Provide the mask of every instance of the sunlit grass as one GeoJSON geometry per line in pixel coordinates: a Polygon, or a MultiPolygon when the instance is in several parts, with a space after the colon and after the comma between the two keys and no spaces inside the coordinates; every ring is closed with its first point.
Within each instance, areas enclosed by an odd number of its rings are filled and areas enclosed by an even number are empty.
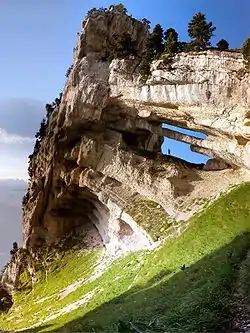
{"type": "MultiPolygon", "coordinates": [[[[15,305],[7,316],[0,316],[0,329],[20,329],[35,324],[38,320],[43,319],[94,291],[92,297],[84,304],[77,309],[41,325],[38,332],[58,330],[58,332],[116,332],[116,325],[120,319],[126,323],[132,319],[147,323],[154,317],[159,318],[159,325],[171,332],[215,332],[225,326],[230,315],[228,305],[232,295],[232,288],[238,275],[239,266],[244,259],[250,246],[250,184],[241,186],[230,193],[222,197],[200,214],[190,221],[190,228],[179,238],[170,241],[160,248],[150,252],[142,252],[131,254],[116,261],[100,277],[83,285],[62,300],[58,300],[58,292],[70,284],[82,278],[88,279],[96,269],[95,264],[101,256],[100,250],[80,255],[71,252],[65,256],[61,262],[57,263],[58,267],[48,277],[48,281],[43,280],[37,284],[31,293],[27,292],[17,293],[15,297],[15,305]],[[49,296],[53,296],[42,303],[34,303],[38,300],[49,296]],[[10,322],[5,320],[14,314],[10,322]],[[18,318],[23,321],[18,322],[18,318]]],[[[157,213],[155,217],[150,215],[157,225],[157,213]]]]}

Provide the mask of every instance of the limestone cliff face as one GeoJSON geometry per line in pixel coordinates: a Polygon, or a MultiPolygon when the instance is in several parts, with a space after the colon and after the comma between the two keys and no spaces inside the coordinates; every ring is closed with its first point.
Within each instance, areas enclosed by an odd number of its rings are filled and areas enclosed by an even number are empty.
{"type": "MultiPolygon", "coordinates": [[[[229,186],[246,179],[244,169],[250,169],[250,100],[249,73],[239,79],[237,73],[243,66],[242,54],[211,51],[175,55],[170,65],[158,60],[152,64],[152,72],[146,83],[141,80],[138,69],[140,58],[148,32],[145,25],[121,13],[108,12],[91,15],[85,19],[74,53],[73,68],[64,89],[60,106],[51,114],[46,136],[37,155],[31,163],[32,174],[29,192],[29,200],[24,211],[23,228],[24,239],[26,247],[47,243],[54,243],[71,233],[81,231],[88,246],[94,246],[103,242],[112,254],[154,247],[153,240],[128,213],[127,206],[138,198],[155,201],[175,220],[185,220],[197,210],[196,199],[207,199],[215,196],[229,186]],[[192,164],[161,154],[161,145],[165,136],[189,143],[194,151],[202,152],[214,158],[205,166],[192,164]],[[113,36],[129,32],[137,48],[138,57],[107,62],[106,53],[113,36]],[[162,128],[162,122],[204,132],[209,136],[203,140],[162,128]]],[[[178,226],[175,232],[180,232],[182,226],[178,226]]]]}

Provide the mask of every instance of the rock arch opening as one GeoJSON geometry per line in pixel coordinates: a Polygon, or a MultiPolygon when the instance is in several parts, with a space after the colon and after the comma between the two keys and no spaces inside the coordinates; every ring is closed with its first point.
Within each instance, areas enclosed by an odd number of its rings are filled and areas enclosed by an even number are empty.
{"type": "Polygon", "coordinates": [[[111,129],[121,133],[122,137],[122,148],[128,148],[133,151],[149,157],[153,157],[157,154],[170,155],[184,160],[188,162],[199,164],[205,164],[209,159],[214,157],[212,151],[204,147],[204,140],[207,139],[207,135],[201,132],[194,131],[184,128],[175,126],[157,121],[150,121],[142,119],[123,119],[112,123],[111,129]]]}
{"type": "Polygon", "coordinates": [[[216,149],[216,145],[215,136],[210,135],[200,132],[191,130],[178,126],[162,122],[158,120],[132,119],[121,119],[112,123],[110,129],[119,133],[121,135],[119,145],[123,149],[127,149],[145,157],[154,159],[155,158],[162,154],[163,156],[170,155],[185,162],[188,162],[203,168],[207,171],[223,170],[232,167],[229,161],[220,151],[216,149]]]}
{"type": "Polygon", "coordinates": [[[188,162],[199,164],[206,164],[211,157],[207,154],[202,154],[201,148],[198,153],[194,150],[197,150],[191,146],[195,147],[198,142],[202,140],[207,138],[207,135],[201,132],[196,132],[189,130],[185,128],[179,127],[164,123],[162,126],[164,136],[164,140],[162,145],[161,150],[164,155],[168,155],[179,158],[188,162]]]}

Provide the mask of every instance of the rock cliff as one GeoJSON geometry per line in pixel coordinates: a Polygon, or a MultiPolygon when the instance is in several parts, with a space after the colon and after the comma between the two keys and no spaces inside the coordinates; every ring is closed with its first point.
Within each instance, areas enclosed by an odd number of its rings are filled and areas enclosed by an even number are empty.
{"type": "Polygon", "coordinates": [[[138,70],[148,31],[144,24],[122,13],[111,11],[104,13],[92,13],[85,19],[74,50],[72,70],[64,88],[60,105],[54,110],[48,121],[47,131],[37,155],[32,159],[30,167],[31,173],[28,201],[25,208],[23,222],[23,235],[26,247],[57,243],[67,236],[81,233],[83,242],[89,247],[104,243],[112,255],[156,246],[152,238],[130,213],[130,202],[153,201],[169,215],[169,234],[178,234],[185,226],[184,221],[198,210],[200,205],[233,185],[249,178],[247,170],[250,166],[250,75],[239,77],[239,70],[244,66],[242,55],[238,53],[213,51],[177,54],[169,64],[160,59],[152,63],[151,73],[146,82],[142,80],[138,70]],[[192,150],[212,157],[206,165],[195,165],[161,153],[164,136],[190,144],[192,150]],[[107,61],[107,52],[114,36],[130,33],[138,54],[128,59],[107,61]],[[208,136],[203,139],[162,128],[163,123],[202,132],[208,136]]]}

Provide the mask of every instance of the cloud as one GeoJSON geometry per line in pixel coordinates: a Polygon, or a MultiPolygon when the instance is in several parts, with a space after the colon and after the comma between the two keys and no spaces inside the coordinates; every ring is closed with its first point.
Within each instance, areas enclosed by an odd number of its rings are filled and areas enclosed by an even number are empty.
{"type": "Polygon", "coordinates": [[[11,99],[7,100],[0,100],[0,128],[4,129],[9,133],[13,133],[25,137],[34,137],[35,134],[44,116],[45,106],[44,108],[45,102],[37,100],[25,99],[11,99]]]}
{"type": "Polygon", "coordinates": [[[35,138],[35,134],[37,131],[44,116],[44,101],[39,101],[27,99],[9,99],[11,100],[0,101],[0,179],[15,178],[23,179],[27,180],[28,156],[33,150],[35,138]]]}
{"type": "Polygon", "coordinates": [[[9,133],[4,129],[0,128],[0,144],[9,144],[7,145],[14,144],[22,144],[27,143],[34,142],[34,139],[29,137],[24,137],[17,134],[13,134],[9,133]]]}

